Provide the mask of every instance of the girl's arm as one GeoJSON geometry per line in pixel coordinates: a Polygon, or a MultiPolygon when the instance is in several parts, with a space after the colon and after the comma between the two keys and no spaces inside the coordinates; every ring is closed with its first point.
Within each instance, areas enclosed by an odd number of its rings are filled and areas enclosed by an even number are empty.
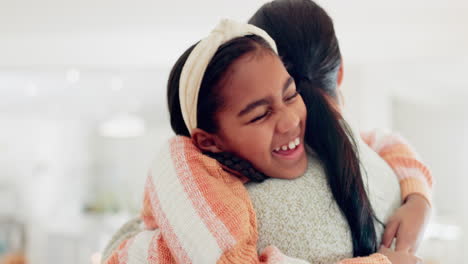
{"type": "Polygon", "coordinates": [[[428,169],[422,162],[419,156],[401,136],[397,134],[381,130],[376,129],[368,132],[361,132],[361,136],[368,146],[380,155],[381,158],[386,161],[388,165],[392,168],[398,178],[400,184],[402,201],[406,201],[411,194],[416,194],[421,195],[431,206],[432,200],[432,187],[433,181],[431,173],[428,169]]]}
{"type": "Polygon", "coordinates": [[[386,161],[393,170],[398,178],[400,184],[401,196],[403,203],[387,221],[382,239],[382,244],[386,247],[390,247],[394,239],[396,239],[395,250],[409,252],[414,254],[417,250],[422,239],[427,225],[432,214],[431,201],[432,186],[433,180],[430,172],[415,152],[401,136],[380,130],[374,130],[369,132],[361,133],[362,139],[386,161]]]}
{"type": "MultiPolygon", "coordinates": [[[[124,241],[118,247],[104,263],[108,264],[179,263],[224,263],[228,264],[247,263],[282,264],[305,264],[307,261],[289,257],[281,253],[279,249],[273,246],[266,247],[259,255],[257,249],[257,226],[255,214],[248,193],[241,180],[224,171],[216,161],[202,154],[191,142],[189,138],[177,137],[172,139],[165,152],[154,165],[145,185],[144,202],[141,217],[145,226],[144,230],[124,241]]],[[[392,264],[385,256],[380,254],[374,254],[368,257],[342,260],[339,264],[360,264],[364,263],[381,264],[392,264]]]]}

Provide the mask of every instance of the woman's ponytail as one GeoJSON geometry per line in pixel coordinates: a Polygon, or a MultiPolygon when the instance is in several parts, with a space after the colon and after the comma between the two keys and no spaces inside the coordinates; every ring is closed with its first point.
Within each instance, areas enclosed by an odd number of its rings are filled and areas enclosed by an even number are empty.
{"type": "Polygon", "coordinates": [[[297,81],[298,90],[300,91],[307,108],[307,116],[305,141],[316,153],[323,164],[326,173],[329,186],[337,204],[346,218],[351,231],[354,251],[354,256],[366,256],[373,253],[377,250],[377,240],[374,222],[374,213],[367,195],[361,173],[357,147],[350,128],[337,110],[333,99],[321,89],[315,88],[313,83],[306,79],[297,81]]]}

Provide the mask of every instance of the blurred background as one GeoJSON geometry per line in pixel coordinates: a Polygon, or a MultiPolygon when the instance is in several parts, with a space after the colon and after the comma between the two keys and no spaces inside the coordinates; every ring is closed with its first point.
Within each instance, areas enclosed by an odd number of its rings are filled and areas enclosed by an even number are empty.
{"type": "MultiPolygon", "coordinates": [[[[115,230],[138,211],[147,170],[160,143],[171,135],[165,101],[165,86],[171,66],[187,47],[208,33],[222,16],[245,21],[266,1],[257,0],[220,1],[216,0],[182,1],[62,0],[0,0],[0,259],[26,257],[31,264],[70,263],[98,263],[101,251],[115,230]]],[[[461,263],[468,258],[468,195],[467,188],[468,154],[468,15],[468,2],[461,0],[434,1],[430,0],[358,1],[318,0],[333,18],[344,58],[345,76],[343,88],[348,113],[362,129],[380,127],[398,131],[411,142],[431,168],[436,181],[434,201],[435,215],[419,253],[428,263],[461,263]]]]}

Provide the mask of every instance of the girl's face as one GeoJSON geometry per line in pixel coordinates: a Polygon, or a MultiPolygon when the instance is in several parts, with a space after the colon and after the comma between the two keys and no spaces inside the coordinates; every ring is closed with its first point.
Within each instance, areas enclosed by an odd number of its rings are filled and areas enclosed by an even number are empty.
{"type": "Polygon", "coordinates": [[[224,104],[216,116],[219,129],[215,136],[220,150],[234,153],[240,157],[249,161],[259,170],[270,177],[290,179],[301,176],[307,168],[307,158],[304,147],[304,141],[306,114],[306,107],[301,97],[296,90],[295,82],[288,73],[279,58],[267,52],[260,51],[240,58],[231,66],[221,91],[221,96],[224,104]]]}

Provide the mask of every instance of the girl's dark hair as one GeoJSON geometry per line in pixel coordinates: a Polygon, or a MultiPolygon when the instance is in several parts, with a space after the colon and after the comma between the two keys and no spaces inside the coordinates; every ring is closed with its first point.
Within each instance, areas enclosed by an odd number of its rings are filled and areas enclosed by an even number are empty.
{"type": "MultiPolygon", "coordinates": [[[[223,105],[223,99],[220,92],[222,86],[229,76],[230,66],[237,60],[245,55],[262,52],[274,54],[274,52],[266,41],[261,37],[254,35],[235,38],[220,46],[208,65],[202,80],[198,98],[197,111],[197,127],[209,133],[216,133],[218,128],[215,114],[223,105]]],[[[171,126],[174,132],[178,135],[191,136],[185,124],[182,116],[179,98],[179,86],[180,76],[185,63],[196,44],[185,51],[172,68],[167,85],[167,95],[171,126]]]]}
{"type": "Polygon", "coordinates": [[[377,238],[374,223],[375,215],[366,192],[361,172],[356,143],[349,127],[345,122],[336,107],[338,101],[337,88],[337,78],[341,62],[341,55],[332,20],[322,8],[310,0],[276,0],[262,6],[248,22],[261,28],[267,32],[276,42],[279,54],[291,76],[295,79],[297,88],[301,93],[307,109],[306,133],[305,138],[306,143],[315,151],[325,168],[330,189],[339,207],[346,218],[352,234],[353,250],[354,257],[370,255],[377,250],[377,238]]]}

